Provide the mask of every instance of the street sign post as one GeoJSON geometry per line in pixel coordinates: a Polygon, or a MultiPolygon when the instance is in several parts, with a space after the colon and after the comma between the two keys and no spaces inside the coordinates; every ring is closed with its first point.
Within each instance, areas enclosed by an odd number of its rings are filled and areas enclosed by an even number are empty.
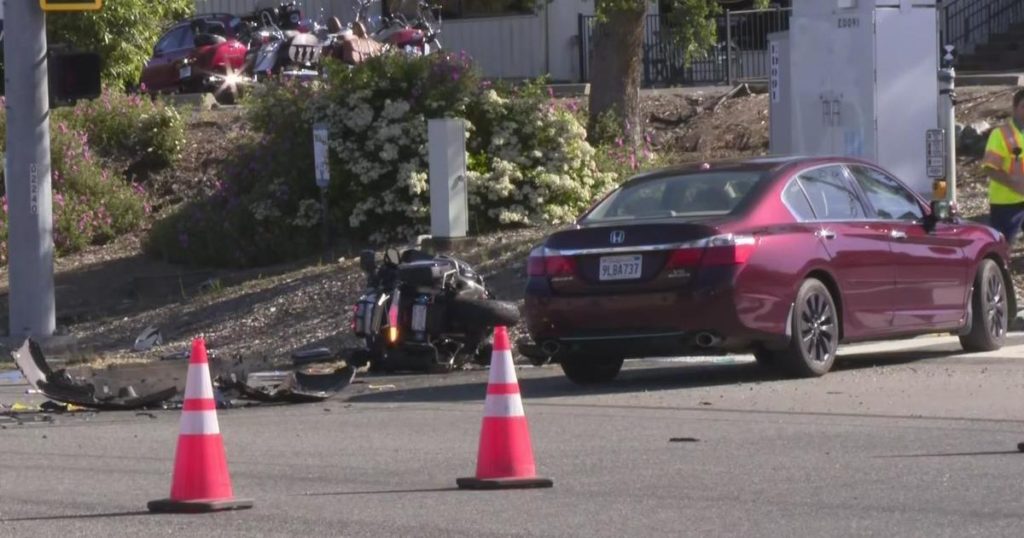
{"type": "Polygon", "coordinates": [[[328,247],[330,243],[328,215],[327,189],[330,181],[329,160],[329,127],[323,123],[315,123],[313,129],[315,177],[316,183],[321,192],[321,204],[324,248],[328,247]]]}

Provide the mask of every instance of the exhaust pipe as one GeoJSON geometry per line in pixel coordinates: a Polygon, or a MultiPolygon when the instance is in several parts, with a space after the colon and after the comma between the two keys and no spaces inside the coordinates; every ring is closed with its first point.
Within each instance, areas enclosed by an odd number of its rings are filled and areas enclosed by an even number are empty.
{"type": "Polygon", "coordinates": [[[696,335],[695,341],[698,346],[702,348],[707,348],[716,347],[722,343],[722,339],[714,334],[707,332],[702,332],[696,335]]]}
{"type": "Polygon", "coordinates": [[[544,342],[541,346],[542,351],[549,357],[555,356],[560,350],[560,344],[556,341],[551,340],[544,342]]]}

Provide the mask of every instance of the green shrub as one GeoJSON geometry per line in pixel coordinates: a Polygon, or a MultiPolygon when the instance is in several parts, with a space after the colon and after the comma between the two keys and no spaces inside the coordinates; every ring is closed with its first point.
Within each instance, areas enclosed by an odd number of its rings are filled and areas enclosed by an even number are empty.
{"type": "Polygon", "coordinates": [[[156,170],[168,167],[178,159],[185,142],[185,130],[184,121],[174,107],[136,95],[127,95],[106,90],[100,98],[90,101],[82,101],[72,109],[59,109],[55,115],[56,119],[88,134],[90,143],[103,157],[128,164],[130,170],[156,170]]]}
{"type": "Polygon", "coordinates": [[[615,184],[616,175],[601,172],[577,112],[553,104],[536,83],[519,89],[494,88],[482,83],[468,56],[449,54],[415,58],[387,54],[353,69],[328,69],[329,77],[322,85],[272,84],[255,89],[245,102],[250,122],[263,137],[223,171],[221,182],[206,199],[182,206],[179,211],[155,224],[145,246],[148,252],[175,261],[222,265],[251,265],[276,262],[314,250],[320,238],[319,193],[314,182],[311,127],[318,121],[329,126],[331,183],[328,191],[331,223],[349,238],[379,243],[405,239],[429,231],[429,195],[427,149],[427,118],[461,118],[467,121],[471,231],[477,233],[525,224],[567,222],[615,184]]]}
{"type": "MultiPolygon", "coordinates": [[[[123,234],[137,230],[141,227],[148,209],[142,187],[125,182],[120,175],[112,172],[109,164],[99,159],[90,148],[88,135],[57,120],[51,130],[51,180],[54,227],[53,238],[57,255],[61,256],[78,251],[91,244],[101,244],[123,234]]],[[[1,190],[4,216],[0,222],[0,264],[6,265],[8,229],[6,193],[1,190]]],[[[6,115],[0,110],[0,130],[6,130],[6,115]]]]}

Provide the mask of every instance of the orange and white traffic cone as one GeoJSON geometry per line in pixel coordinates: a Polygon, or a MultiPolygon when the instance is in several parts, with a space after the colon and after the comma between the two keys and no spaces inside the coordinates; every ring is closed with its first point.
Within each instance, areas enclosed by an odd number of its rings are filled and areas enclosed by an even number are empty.
{"type": "Polygon", "coordinates": [[[528,426],[522,402],[506,327],[495,327],[493,348],[479,448],[476,477],[457,479],[457,485],[464,489],[496,489],[553,487],[553,480],[537,477],[528,426]]]}
{"type": "Polygon", "coordinates": [[[180,433],[176,451],[170,498],[148,502],[148,509],[153,512],[190,513],[252,508],[252,500],[235,499],[233,495],[224,447],[216,413],[216,407],[204,339],[198,338],[193,341],[186,383],[185,396],[180,424],[180,433]]]}

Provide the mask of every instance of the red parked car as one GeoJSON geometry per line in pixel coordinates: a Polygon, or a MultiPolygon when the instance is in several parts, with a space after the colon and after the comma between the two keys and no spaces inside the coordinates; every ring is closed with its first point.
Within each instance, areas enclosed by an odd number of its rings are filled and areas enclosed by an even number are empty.
{"type": "Polygon", "coordinates": [[[948,202],[926,202],[889,173],[869,162],[845,158],[762,158],[738,161],[695,164],[648,173],[629,180],[584,214],[571,228],[553,234],[529,255],[525,315],[530,341],[520,343],[521,352],[536,360],[558,360],[568,378],[579,383],[610,381],[618,374],[624,358],[752,351],[758,361],[803,376],[820,376],[831,370],[839,344],[943,332],[956,333],[967,351],[995,350],[1003,345],[1009,320],[1016,314],[1006,239],[994,229],[951,216],[948,202]]]}
{"type": "Polygon", "coordinates": [[[141,82],[146,91],[152,94],[161,93],[177,93],[213,92],[221,102],[231,102],[236,98],[242,77],[247,47],[239,38],[243,22],[237,17],[226,14],[201,15],[179,22],[162,35],[154,48],[153,56],[142,69],[141,82]]]}

